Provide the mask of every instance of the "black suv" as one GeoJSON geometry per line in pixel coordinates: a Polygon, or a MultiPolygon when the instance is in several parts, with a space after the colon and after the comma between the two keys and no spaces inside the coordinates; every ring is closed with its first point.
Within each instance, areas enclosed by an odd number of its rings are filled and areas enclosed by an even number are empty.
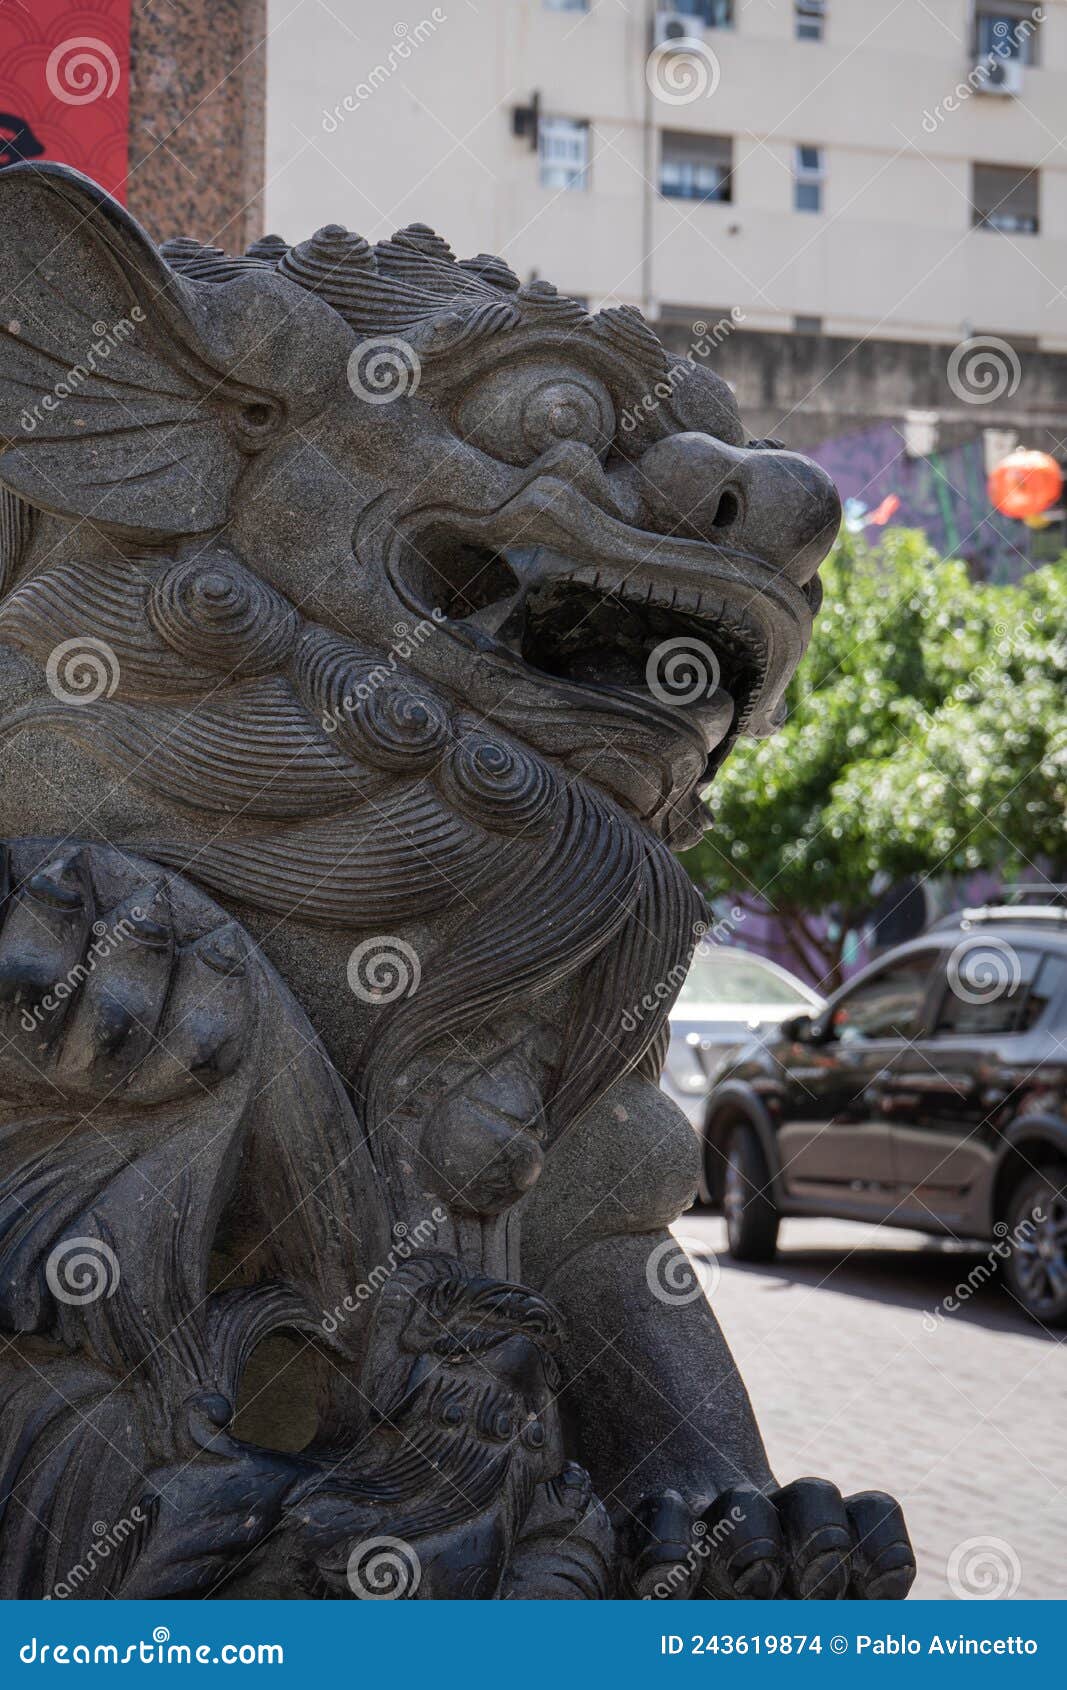
{"type": "Polygon", "coordinates": [[[1030,1314],[1047,1325],[1067,1325],[1067,909],[1003,906],[966,912],[882,957],[838,991],[818,1017],[799,1016],[756,1037],[722,1063],[713,1077],[706,1118],[705,1193],[726,1215],[731,1253],[740,1260],[767,1261],[774,1257],[780,1216],[826,1216],[878,1222],[960,1239],[996,1240],[1009,1288],[1030,1314]]]}

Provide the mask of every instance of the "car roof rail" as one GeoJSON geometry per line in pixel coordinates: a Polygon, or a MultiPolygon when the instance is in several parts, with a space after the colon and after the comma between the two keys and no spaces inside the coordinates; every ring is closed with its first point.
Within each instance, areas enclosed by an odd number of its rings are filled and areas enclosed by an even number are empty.
{"type": "Polygon", "coordinates": [[[1031,881],[1005,884],[1001,889],[1000,895],[1002,902],[1020,906],[1029,907],[1035,904],[1047,907],[1056,907],[1061,899],[1067,906],[1067,883],[1031,881]]]}
{"type": "Polygon", "coordinates": [[[963,909],[958,914],[958,919],[961,924],[1001,921],[1019,923],[1040,922],[1067,923],[1067,907],[1011,904],[1001,905],[989,905],[963,909]]]}

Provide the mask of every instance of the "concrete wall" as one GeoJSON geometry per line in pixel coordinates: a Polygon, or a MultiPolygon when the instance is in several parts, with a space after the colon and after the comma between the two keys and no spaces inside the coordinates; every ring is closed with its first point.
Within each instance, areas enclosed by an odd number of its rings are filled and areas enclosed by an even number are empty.
{"type": "MultiPolygon", "coordinates": [[[[887,421],[902,426],[909,410],[936,411],[939,445],[944,448],[978,438],[986,428],[1015,431],[1026,436],[1026,445],[1063,456],[1067,426],[1067,355],[1017,348],[1013,365],[994,351],[992,369],[1005,388],[1001,396],[987,403],[962,401],[949,382],[954,347],[946,344],[901,342],[875,337],[861,339],[796,333],[754,332],[742,327],[723,337],[708,361],[731,385],[753,437],[777,435],[789,445],[810,450],[826,440],[887,421]]],[[[692,321],[696,314],[673,314],[658,325],[663,340],[682,354],[707,344],[692,321]]]]}

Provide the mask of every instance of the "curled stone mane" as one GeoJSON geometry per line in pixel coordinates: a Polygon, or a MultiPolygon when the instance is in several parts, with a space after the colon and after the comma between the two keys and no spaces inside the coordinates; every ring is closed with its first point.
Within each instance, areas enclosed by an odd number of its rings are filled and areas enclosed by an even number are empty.
{"type": "Polygon", "coordinates": [[[624,352],[653,376],[665,373],[668,361],[660,342],[633,307],[609,307],[591,317],[583,306],[541,279],[523,285],[503,260],[484,254],[458,261],[448,243],[427,226],[416,222],[375,245],[339,225],[326,225],[303,243],[290,247],[279,236],[266,236],[240,258],[229,258],[219,249],[185,239],[167,241],[161,250],[172,270],[199,282],[225,282],[256,268],[274,268],[280,276],[326,301],[358,334],[414,334],[423,355],[441,357],[475,341],[515,327],[524,319],[537,319],[563,329],[583,327],[624,352]]]}

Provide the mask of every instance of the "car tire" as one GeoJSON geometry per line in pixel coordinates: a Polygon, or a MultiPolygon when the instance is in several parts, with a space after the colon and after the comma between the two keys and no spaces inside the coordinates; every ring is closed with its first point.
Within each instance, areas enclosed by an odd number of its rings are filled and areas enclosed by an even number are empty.
{"type": "Polygon", "coordinates": [[[727,1226],[729,1253],[735,1260],[758,1263],[770,1262],[775,1258],[780,1217],[769,1189],[770,1174],[756,1131],[746,1122],[733,1127],[727,1139],[722,1204],[727,1226]]]}
{"type": "Polygon", "coordinates": [[[1012,1193],[1005,1217],[1010,1253],[1004,1261],[1003,1276],[1008,1289],[1031,1317],[1046,1327],[1067,1326],[1067,1165],[1046,1166],[1023,1177],[1012,1193]]]}

